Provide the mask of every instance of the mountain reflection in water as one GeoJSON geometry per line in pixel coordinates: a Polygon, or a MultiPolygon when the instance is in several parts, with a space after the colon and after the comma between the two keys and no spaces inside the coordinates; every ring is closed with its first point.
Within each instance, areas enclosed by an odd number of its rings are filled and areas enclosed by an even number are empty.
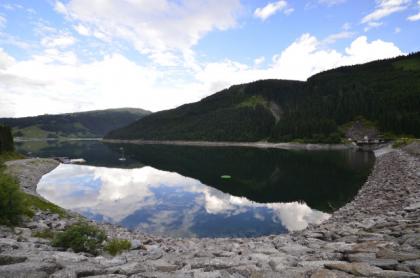
{"type": "Polygon", "coordinates": [[[19,150],[41,156],[58,156],[81,157],[87,160],[87,165],[62,165],[42,178],[38,187],[39,193],[49,200],[63,207],[77,211],[91,219],[116,223],[148,233],[175,236],[219,237],[238,236],[254,236],[284,233],[305,228],[308,223],[318,223],[328,217],[330,213],[352,199],[368,176],[374,160],[372,154],[353,151],[293,151],[246,148],[217,148],[174,146],[105,144],[97,142],[58,142],[39,145],[24,143],[18,145],[19,150]],[[122,146],[127,161],[119,161],[122,146]],[[221,175],[229,175],[232,179],[222,179],[221,175]]]}
{"type": "Polygon", "coordinates": [[[310,209],[306,204],[297,202],[261,204],[251,201],[244,197],[236,197],[202,184],[195,179],[184,177],[179,174],[157,170],[151,167],[145,167],[138,169],[115,169],[100,167],[69,165],[60,165],[57,169],[43,178],[38,186],[38,192],[49,200],[65,208],[77,211],[84,215],[96,220],[122,224],[130,228],[157,234],[177,236],[217,236],[265,234],[278,233],[302,229],[309,223],[317,223],[328,218],[329,214],[310,209]]]}

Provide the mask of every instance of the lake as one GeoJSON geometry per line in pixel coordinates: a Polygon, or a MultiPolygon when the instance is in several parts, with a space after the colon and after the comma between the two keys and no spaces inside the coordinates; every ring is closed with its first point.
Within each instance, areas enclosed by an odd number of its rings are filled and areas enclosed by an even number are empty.
{"type": "Polygon", "coordinates": [[[109,144],[98,141],[40,141],[36,142],[20,142],[16,144],[19,152],[32,156],[47,157],[66,156],[72,158],[84,158],[87,162],[82,165],[62,164],[40,180],[37,192],[55,204],[74,211],[94,220],[119,224],[133,230],[165,236],[182,237],[245,237],[287,233],[305,228],[309,223],[319,223],[329,218],[330,213],[352,200],[369,175],[374,162],[374,154],[352,150],[330,151],[295,151],[274,149],[190,147],[186,146],[109,144]],[[118,160],[124,155],[125,161],[118,160]]]}

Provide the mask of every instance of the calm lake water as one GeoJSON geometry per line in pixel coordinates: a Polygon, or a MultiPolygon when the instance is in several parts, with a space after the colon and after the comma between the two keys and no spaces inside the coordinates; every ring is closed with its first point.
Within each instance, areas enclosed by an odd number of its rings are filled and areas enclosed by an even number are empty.
{"type": "Polygon", "coordinates": [[[331,212],[339,208],[352,199],[366,179],[373,165],[374,159],[373,154],[351,150],[339,151],[291,151],[271,149],[194,147],[155,145],[106,144],[96,141],[63,142],[52,141],[18,143],[17,147],[20,152],[40,157],[61,156],[86,159],[87,163],[83,165],[73,165],[63,164],[42,178],[38,186],[38,192],[47,199],[65,208],[76,211],[94,220],[120,224],[134,230],[167,236],[192,237],[211,237],[254,236],[285,233],[305,228],[310,223],[319,223],[329,217],[331,212]],[[127,161],[118,161],[122,154],[122,147],[127,161]],[[230,175],[231,179],[222,179],[221,175],[230,175]]]}

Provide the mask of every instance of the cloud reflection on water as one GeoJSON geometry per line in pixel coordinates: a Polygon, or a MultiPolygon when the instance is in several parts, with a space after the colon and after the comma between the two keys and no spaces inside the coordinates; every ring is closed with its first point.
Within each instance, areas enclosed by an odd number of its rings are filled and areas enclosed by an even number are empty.
{"type": "Polygon", "coordinates": [[[47,199],[65,208],[77,211],[90,217],[94,216],[113,223],[118,223],[147,232],[179,236],[198,236],[197,231],[206,227],[200,227],[203,220],[216,221],[213,223],[220,223],[229,219],[256,227],[262,223],[268,223],[279,231],[284,227],[289,231],[293,231],[305,228],[310,223],[318,223],[329,218],[329,214],[312,209],[304,203],[297,202],[261,204],[251,201],[244,197],[236,197],[205,185],[194,179],[182,176],[173,172],[161,171],[151,167],[146,167],[134,169],[119,169],[111,168],[62,164],[53,171],[42,178],[38,186],[38,192],[47,199]]]}

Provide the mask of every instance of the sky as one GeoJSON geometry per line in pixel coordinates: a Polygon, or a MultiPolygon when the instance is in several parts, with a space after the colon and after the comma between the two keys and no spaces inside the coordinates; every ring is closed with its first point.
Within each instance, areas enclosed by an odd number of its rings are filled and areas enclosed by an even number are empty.
{"type": "Polygon", "coordinates": [[[0,117],[18,117],[124,107],[143,108],[154,112],[197,101],[232,85],[268,78],[303,80],[323,70],[406,54],[420,50],[420,0],[270,0],[91,0],[0,0],[0,117]]]}

